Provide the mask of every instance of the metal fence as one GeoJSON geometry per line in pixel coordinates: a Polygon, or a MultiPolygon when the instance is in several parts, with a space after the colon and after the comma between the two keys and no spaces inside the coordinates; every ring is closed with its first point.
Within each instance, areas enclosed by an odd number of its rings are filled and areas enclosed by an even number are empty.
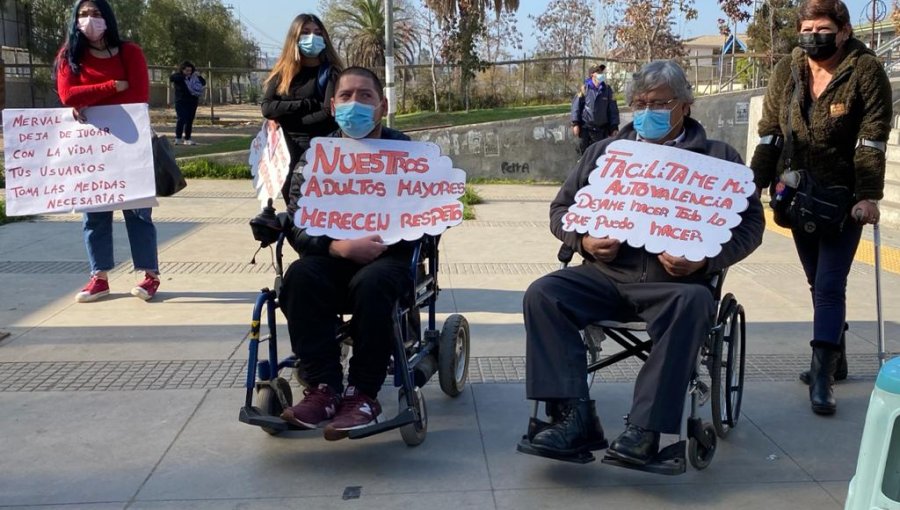
{"type": "MultiPolygon", "coordinates": [[[[457,66],[444,64],[396,66],[395,110],[399,113],[434,109],[435,90],[440,111],[510,106],[565,103],[570,101],[583,83],[589,68],[596,63],[606,63],[608,81],[620,95],[631,73],[638,69],[642,62],[585,56],[565,58],[549,58],[514,60],[492,63],[478,70],[464,87],[461,69],[457,66]]],[[[765,55],[740,54],[720,59],[713,55],[684,58],[682,62],[697,95],[764,86],[772,62],[765,55]]],[[[29,63],[27,52],[3,48],[5,67],[7,107],[48,107],[59,105],[50,65],[29,63]]],[[[207,79],[208,85],[202,104],[210,107],[213,117],[215,106],[229,104],[256,104],[263,96],[263,84],[269,69],[200,67],[196,69],[207,79]]],[[[175,70],[167,66],[150,66],[151,107],[171,106],[173,98],[168,78],[175,70]]]]}

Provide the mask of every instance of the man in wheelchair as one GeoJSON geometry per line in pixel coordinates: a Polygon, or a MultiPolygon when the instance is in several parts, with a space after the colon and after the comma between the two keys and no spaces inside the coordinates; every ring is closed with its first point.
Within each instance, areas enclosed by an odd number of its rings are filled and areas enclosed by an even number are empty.
{"type": "Polygon", "coordinates": [[[586,347],[579,332],[589,325],[604,320],[645,321],[653,348],[636,379],[633,400],[625,431],[610,445],[606,455],[637,466],[647,464],[658,454],[660,433],[679,434],[687,389],[701,347],[710,330],[715,304],[708,282],[711,276],[748,256],[761,242],[765,223],[759,198],[753,194],[739,224],[718,255],[696,263],[664,252],[656,255],[609,238],[598,239],[585,234],[564,231],[561,220],[610,143],[619,138],[671,146],[742,164],[738,151],[723,142],[707,139],[703,126],[688,116],[693,99],[691,88],[682,69],[672,61],[656,61],[645,65],[633,78],[626,91],[626,99],[634,110],[634,122],[624,127],[617,136],[592,144],[571,173],[550,206],[550,223],[553,234],[584,258],[584,265],[567,267],[538,279],[526,291],[523,302],[527,341],[526,382],[527,399],[546,402],[550,425],[530,432],[525,439],[531,447],[519,451],[562,460],[571,460],[608,445],[587,385],[586,347]]]}
{"type": "MultiPolygon", "coordinates": [[[[403,241],[387,247],[377,235],[351,240],[336,240],[323,236],[310,236],[304,230],[291,226],[286,238],[301,257],[287,268],[280,296],[280,305],[287,320],[292,347],[308,386],[300,403],[284,409],[281,418],[292,424],[304,428],[325,428],[324,437],[332,440],[346,437],[347,431],[364,427],[375,422],[382,411],[376,396],[384,381],[393,346],[393,314],[395,305],[411,286],[409,266],[415,243],[403,241]],[[340,313],[352,313],[350,336],[353,340],[353,355],[349,362],[348,386],[344,390],[340,344],[335,340],[340,313]]],[[[362,67],[350,67],[340,73],[336,81],[332,112],[340,128],[333,136],[410,140],[403,133],[381,126],[381,119],[387,109],[381,82],[374,73],[362,67]]],[[[302,160],[292,173],[288,212],[290,218],[296,212],[302,181],[302,160]]]]}

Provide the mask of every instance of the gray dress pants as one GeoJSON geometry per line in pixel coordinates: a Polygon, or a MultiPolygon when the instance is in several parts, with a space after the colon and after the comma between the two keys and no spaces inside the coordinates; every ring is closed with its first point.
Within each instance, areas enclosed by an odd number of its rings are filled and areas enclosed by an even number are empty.
{"type": "Polygon", "coordinates": [[[666,282],[618,283],[590,263],[558,270],[533,282],[525,293],[523,306],[527,340],[526,383],[527,398],[537,400],[589,398],[586,376],[586,349],[579,331],[588,325],[601,320],[628,321],[638,319],[647,323],[647,331],[653,343],[651,354],[637,376],[629,421],[643,428],[664,433],[679,434],[687,389],[699,351],[710,331],[715,305],[711,290],[705,284],[666,282]]]}

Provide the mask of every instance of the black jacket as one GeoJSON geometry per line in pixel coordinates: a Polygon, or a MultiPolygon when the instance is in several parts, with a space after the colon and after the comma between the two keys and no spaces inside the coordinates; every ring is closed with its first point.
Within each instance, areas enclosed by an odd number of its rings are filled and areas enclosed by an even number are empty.
{"type": "MultiPolygon", "coordinates": [[[[185,77],[183,73],[179,71],[170,75],[170,81],[174,87],[174,103],[193,102],[199,102],[199,98],[190,93],[185,81],[185,77]]],[[[205,87],[206,84],[206,80],[196,72],[194,74],[205,87]]]]}
{"type": "MultiPolygon", "coordinates": [[[[302,174],[303,165],[299,164],[292,171],[288,209],[288,214],[291,221],[290,226],[290,232],[287,236],[289,243],[300,255],[327,255],[333,238],[325,236],[309,236],[306,231],[293,225],[293,218],[297,208],[297,204],[302,195],[301,187],[305,179],[302,174]]],[[[395,140],[410,141],[409,137],[402,132],[382,126],[380,139],[387,140],[395,140]]],[[[328,137],[341,137],[341,131],[335,131],[328,137]]],[[[407,241],[401,241],[398,245],[406,246],[407,241]]]]}
{"type": "Polygon", "coordinates": [[[324,88],[319,85],[320,66],[314,67],[302,67],[290,82],[287,95],[277,94],[278,79],[273,79],[267,85],[261,105],[261,112],[264,117],[278,122],[283,131],[294,161],[300,156],[299,152],[308,148],[310,139],[317,136],[326,136],[338,128],[330,112],[330,103],[334,93],[334,87],[337,71],[331,67],[324,88]]]}
{"type": "MultiPolygon", "coordinates": [[[[765,223],[761,202],[755,192],[749,199],[748,208],[740,214],[742,218],[741,223],[732,230],[732,238],[724,244],[720,253],[714,257],[707,259],[706,270],[681,278],[670,276],[657,259],[657,255],[649,253],[645,249],[632,247],[626,243],[622,244],[615,259],[607,263],[596,261],[582,249],[581,240],[584,234],[564,231],[561,219],[575,201],[575,197],[579,190],[587,184],[589,175],[596,167],[596,159],[604,154],[609,144],[618,139],[636,140],[636,132],[629,122],[616,137],[603,140],[592,145],[578,162],[576,167],[569,175],[550,207],[550,228],[553,234],[614,280],[621,283],[650,282],[704,282],[711,275],[738,262],[749,255],[761,244],[765,223]]],[[[742,164],[742,159],[734,148],[723,142],[707,139],[705,129],[696,121],[688,117],[684,121],[685,138],[674,147],[742,164]]]]}
{"type": "Polygon", "coordinates": [[[577,94],[573,99],[571,110],[571,121],[573,125],[581,126],[589,130],[611,132],[618,129],[620,120],[618,107],[614,97],[614,93],[611,87],[603,81],[597,89],[585,83],[584,93],[577,94]]]}

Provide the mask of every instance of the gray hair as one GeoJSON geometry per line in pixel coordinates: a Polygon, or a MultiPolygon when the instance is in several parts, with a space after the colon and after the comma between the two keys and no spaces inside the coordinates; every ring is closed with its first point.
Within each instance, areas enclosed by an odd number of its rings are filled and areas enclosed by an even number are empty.
{"type": "Polygon", "coordinates": [[[647,63],[636,73],[632,74],[632,81],[627,84],[625,94],[627,103],[631,104],[636,95],[640,95],[666,84],[674,92],[676,100],[688,104],[692,104],[694,100],[690,84],[682,68],[672,60],[659,60],[647,63]]]}

